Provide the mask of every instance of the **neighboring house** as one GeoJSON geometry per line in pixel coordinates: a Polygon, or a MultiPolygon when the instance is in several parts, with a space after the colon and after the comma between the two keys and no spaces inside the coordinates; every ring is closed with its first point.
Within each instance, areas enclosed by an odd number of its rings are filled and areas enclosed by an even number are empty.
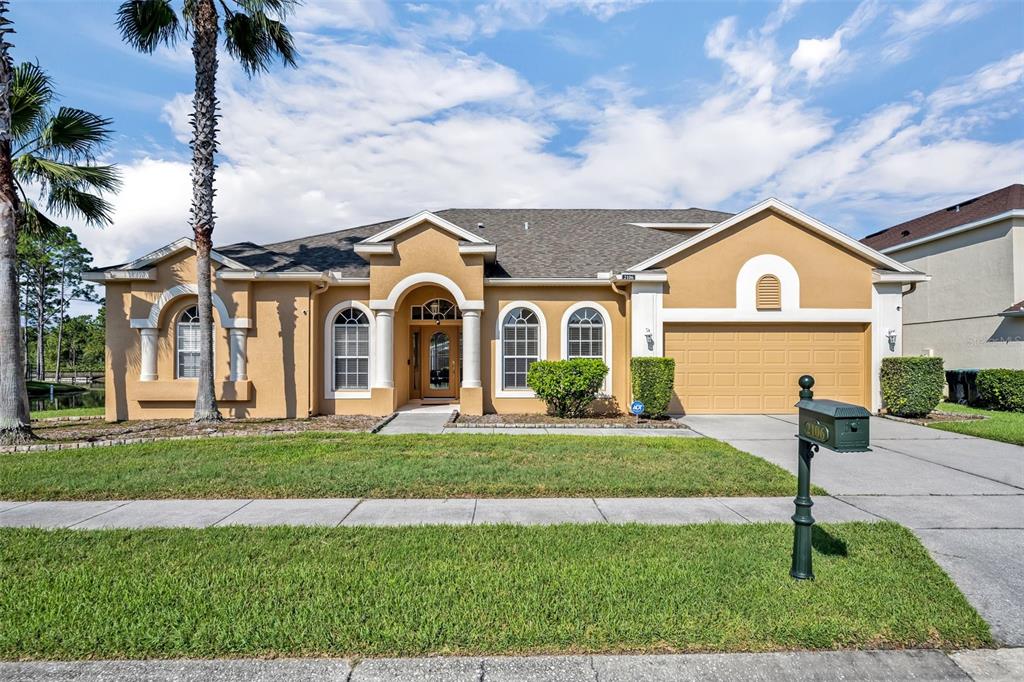
{"type": "MultiPolygon", "coordinates": [[[[304,417],[310,414],[386,414],[413,399],[457,402],[465,414],[535,412],[545,409],[525,383],[531,361],[571,357],[601,357],[610,367],[604,400],[619,410],[630,403],[630,357],[667,355],[676,359],[674,412],[791,412],[802,373],[816,376],[815,394],[879,408],[878,366],[883,355],[900,355],[902,288],[925,276],[772,198],[736,215],[704,210],[447,210],[263,246],[245,242],[216,249],[214,287],[216,392],[223,413],[236,417],[304,417]]],[[[107,333],[106,415],[109,420],[189,416],[193,405],[198,358],[194,244],[183,239],[132,262],[87,274],[89,279],[106,285],[107,333]]]]}
{"type": "Polygon", "coordinates": [[[897,225],[866,237],[865,244],[930,275],[930,281],[919,284],[903,298],[904,350],[909,355],[933,355],[942,357],[946,368],[1024,368],[1024,184],[1015,184],[897,225]]]}

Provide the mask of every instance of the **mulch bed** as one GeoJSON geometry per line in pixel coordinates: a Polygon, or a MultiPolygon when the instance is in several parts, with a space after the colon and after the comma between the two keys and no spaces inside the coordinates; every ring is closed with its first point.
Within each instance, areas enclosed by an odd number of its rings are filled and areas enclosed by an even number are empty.
{"type": "Polygon", "coordinates": [[[183,419],[141,420],[111,423],[101,420],[67,421],[46,423],[37,421],[32,428],[40,444],[75,442],[87,442],[142,438],[160,438],[188,436],[235,435],[241,436],[274,433],[293,433],[313,431],[369,431],[380,421],[379,417],[360,415],[313,416],[307,419],[257,419],[227,420],[214,424],[195,424],[183,419]]]}
{"type": "Polygon", "coordinates": [[[934,410],[928,416],[913,418],[906,418],[884,413],[885,417],[892,420],[926,426],[936,423],[943,422],[974,421],[982,420],[988,418],[987,416],[961,413],[955,413],[938,410],[934,410]]]}
{"type": "Polygon", "coordinates": [[[544,414],[488,414],[480,416],[463,415],[459,414],[454,421],[449,422],[448,426],[455,427],[551,427],[582,428],[647,428],[670,429],[688,429],[684,424],[670,418],[637,420],[636,416],[623,414],[595,416],[575,419],[566,419],[544,414]]]}

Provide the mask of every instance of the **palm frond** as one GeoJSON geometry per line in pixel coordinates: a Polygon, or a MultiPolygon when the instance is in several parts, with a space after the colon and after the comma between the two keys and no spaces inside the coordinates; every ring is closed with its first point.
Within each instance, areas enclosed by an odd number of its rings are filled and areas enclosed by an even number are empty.
{"type": "Polygon", "coordinates": [[[54,210],[64,216],[76,216],[82,218],[89,224],[98,225],[110,224],[113,220],[113,205],[99,195],[88,192],[69,185],[51,186],[47,195],[47,205],[50,210],[54,210]]]}
{"type": "Polygon", "coordinates": [[[58,112],[43,124],[39,134],[38,150],[45,150],[60,159],[78,160],[91,158],[110,139],[112,120],[77,108],[61,107],[58,112]]]}
{"type": "Polygon", "coordinates": [[[20,209],[19,224],[18,228],[20,233],[27,233],[35,237],[45,237],[56,233],[61,229],[60,226],[40,211],[33,201],[23,198],[20,209]]]}
{"type": "Polygon", "coordinates": [[[296,51],[291,33],[282,22],[272,19],[260,12],[249,13],[237,12],[229,15],[225,20],[225,35],[226,47],[229,54],[239,60],[243,68],[249,76],[268,70],[275,57],[279,57],[285,65],[295,66],[296,51]]]}
{"type": "Polygon", "coordinates": [[[12,161],[16,176],[23,182],[40,184],[43,188],[71,187],[85,191],[117,191],[121,184],[120,175],[115,166],[107,165],[67,163],[33,154],[22,154],[12,161]]]}
{"type": "Polygon", "coordinates": [[[124,41],[141,52],[152,53],[160,44],[173,45],[180,36],[181,26],[170,0],[125,0],[117,9],[117,25],[124,41]]]}
{"type": "Polygon", "coordinates": [[[303,3],[299,0],[233,0],[236,4],[244,9],[249,15],[262,14],[266,15],[271,14],[275,15],[279,19],[284,19],[298,6],[303,3]]]}
{"type": "Polygon", "coordinates": [[[51,79],[39,65],[31,62],[24,62],[15,68],[10,100],[12,121],[11,126],[12,137],[17,144],[24,140],[41,125],[41,121],[45,118],[54,93],[51,79]]]}

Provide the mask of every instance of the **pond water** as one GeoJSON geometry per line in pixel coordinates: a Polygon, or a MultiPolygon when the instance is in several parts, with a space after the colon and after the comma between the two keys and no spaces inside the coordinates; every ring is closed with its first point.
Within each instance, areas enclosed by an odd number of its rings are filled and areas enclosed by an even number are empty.
{"type": "Polygon", "coordinates": [[[50,400],[48,395],[42,395],[36,394],[30,395],[30,411],[34,412],[45,410],[59,410],[84,407],[100,407],[104,405],[105,391],[101,389],[84,389],[80,391],[63,393],[55,393],[54,399],[50,400]]]}

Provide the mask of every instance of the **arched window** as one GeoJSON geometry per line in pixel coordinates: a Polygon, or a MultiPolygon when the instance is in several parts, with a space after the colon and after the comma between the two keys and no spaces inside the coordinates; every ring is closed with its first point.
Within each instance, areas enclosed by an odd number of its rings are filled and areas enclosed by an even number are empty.
{"type": "Polygon", "coordinates": [[[333,337],[334,349],[334,391],[369,389],[369,320],[365,313],[355,308],[346,308],[335,317],[333,337]]]}
{"type": "Polygon", "coordinates": [[[585,307],[572,312],[567,325],[567,342],[566,355],[567,359],[580,358],[594,358],[604,360],[604,319],[595,308],[585,307]]]}
{"type": "Polygon", "coordinates": [[[200,340],[200,329],[198,311],[197,306],[192,306],[181,312],[176,325],[176,372],[178,378],[198,378],[199,374],[200,340]]]}
{"type": "Polygon", "coordinates": [[[756,289],[756,308],[759,310],[781,310],[781,286],[779,278],[774,275],[767,274],[762,276],[757,280],[756,289]]]}
{"type": "Polygon", "coordinates": [[[413,320],[452,320],[461,319],[461,312],[455,304],[450,301],[443,299],[434,299],[422,305],[416,305],[412,306],[412,314],[411,316],[413,320]]]}
{"type": "Polygon", "coordinates": [[[533,311],[523,307],[518,307],[507,313],[502,323],[503,389],[527,389],[527,373],[530,365],[540,358],[540,324],[537,316],[533,311]]]}

